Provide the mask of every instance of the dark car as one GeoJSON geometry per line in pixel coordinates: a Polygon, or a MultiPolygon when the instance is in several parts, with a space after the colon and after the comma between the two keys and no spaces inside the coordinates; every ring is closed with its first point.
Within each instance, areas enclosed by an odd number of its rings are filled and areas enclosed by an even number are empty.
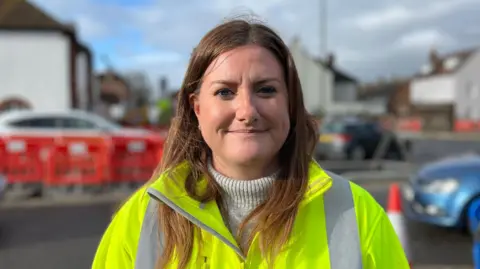
{"type": "Polygon", "coordinates": [[[401,159],[402,156],[399,144],[394,134],[386,131],[377,122],[358,120],[332,120],[321,125],[319,141],[316,150],[316,157],[320,159],[333,159],[337,160],[341,159],[358,160],[370,159],[374,156],[376,151],[383,139],[387,139],[385,150],[382,158],[391,159],[401,159]]]}

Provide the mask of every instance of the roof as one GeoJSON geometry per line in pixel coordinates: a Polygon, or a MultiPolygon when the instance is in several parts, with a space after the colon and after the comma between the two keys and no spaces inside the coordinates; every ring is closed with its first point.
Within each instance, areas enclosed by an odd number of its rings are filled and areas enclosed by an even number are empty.
{"type": "Polygon", "coordinates": [[[341,81],[346,81],[344,80],[355,82],[358,80],[353,76],[344,71],[339,69],[337,66],[328,64],[327,61],[326,61],[322,59],[315,59],[315,61],[316,63],[321,65],[324,67],[329,69],[334,73],[336,82],[341,81]]]}
{"type": "Polygon", "coordinates": [[[439,55],[434,51],[431,52],[429,62],[423,67],[430,69],[419,73],[416,77],[426,77],[430,76],[454,73],[463,67],[463,66],[474,53],[478,51],[478,48],[472,48],[474,49],[469,49],[457,51],[442,55],[439,55]],[[436,61],[436,64],[432,62],[432,61],[436,61]]]}
{"type": "Polygon", "coordinates": [[[2,0],[0,3],[0,28],[15,29],[56,29],[66,31],[73,31],[72,27],[61,23],[35,5],[25,0],[2,0]]]}
{"type": "Polygon", "coordinates": [[[112,94],[117,97],[121,99],[127,98],[130,93],[130,88],[128,83],[121,75],[117,73],[112,70],[108,70],[104,72],[96,75],[95,74],[95,78],[98,82],[100,86],[100,94],[112,94]]]}
{"type": "Polygon", "coordinates": [[[104,82],[117,81],[125,85],[126,87],[128,84],[128,83],[123,76],[118,73],[113,71],[114,70],[107,70],[104,72],[96,74],[95,78],[96,77],[102,84],[104,82]]]}

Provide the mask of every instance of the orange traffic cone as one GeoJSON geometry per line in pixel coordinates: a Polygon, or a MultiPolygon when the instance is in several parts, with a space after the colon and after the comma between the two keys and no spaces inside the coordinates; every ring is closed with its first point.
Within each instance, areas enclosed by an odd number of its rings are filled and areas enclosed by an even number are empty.
{"type": "Polygon", "coordinates": [[[403,216],[402,209],[402,205],[401,194],[400,189],[398,184],[394,183],[390,186],[388,201],[387,213],[392,225],[398,236],[410,265],[410,268],[412,268],[411,263],[411,255],[408,242],[408,237],[403,216]]]}

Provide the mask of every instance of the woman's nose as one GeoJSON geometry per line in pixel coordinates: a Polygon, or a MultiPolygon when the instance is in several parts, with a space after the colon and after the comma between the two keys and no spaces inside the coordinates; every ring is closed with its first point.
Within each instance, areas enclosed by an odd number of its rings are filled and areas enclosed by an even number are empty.
{"type": "Polygon", "coordinates": [[[258,118],[258,112],[257,105],[254,98],[255,98],[252,94],[248,93],[243,93],[238,95],[238,102],[239,102],[237,107],[236,116],[237,120],[242,122],[251,123],[257,120],[258,118]]]}

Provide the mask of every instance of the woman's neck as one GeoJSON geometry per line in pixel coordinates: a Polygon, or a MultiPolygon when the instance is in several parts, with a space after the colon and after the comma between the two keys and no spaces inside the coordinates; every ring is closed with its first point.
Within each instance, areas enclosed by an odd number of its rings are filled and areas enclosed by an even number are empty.
{"type": "Polygon", "coordinates": [[[279,170],[278,162],[276,159],[268,162],[264,161],[265,162],[255,160],[251,162],[244,164],[233,164],[222,160],[213,156],[212,161],[212,165],[215,170],[227,177],[239,180],[252,180],[257,179],[271,175],[279,170]]]}

